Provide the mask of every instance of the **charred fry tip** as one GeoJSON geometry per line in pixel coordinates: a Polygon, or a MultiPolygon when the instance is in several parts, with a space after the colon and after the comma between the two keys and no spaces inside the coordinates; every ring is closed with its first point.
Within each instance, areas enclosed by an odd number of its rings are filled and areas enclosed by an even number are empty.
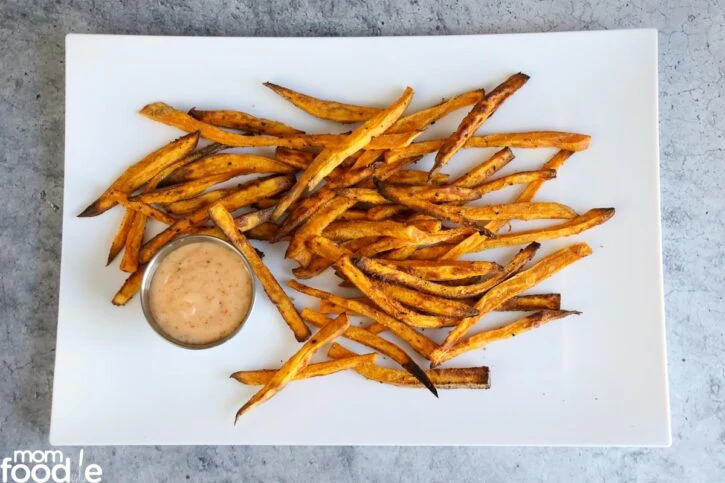
{"type": "Polygon", "coordinates": [[[401,365],[401,366],[415,377],[437,398],[439,397],[437,389],[423,369],[418,366],[418,365],[412,360],[401,365]]]}
{"type": "Polygon", "coordinates": [[[100,203],[100,198],[95,201],[81,212],[77,217],[92,217],[97,216],[105,211],[101,209],[99,205],[100,203]]]}

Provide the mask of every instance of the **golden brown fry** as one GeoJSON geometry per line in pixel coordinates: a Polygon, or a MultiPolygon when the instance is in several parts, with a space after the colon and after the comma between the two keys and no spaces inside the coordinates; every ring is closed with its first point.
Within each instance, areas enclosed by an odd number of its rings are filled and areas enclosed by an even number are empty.
{"type": "MultiPolygon", "coordinates": [[[[492,147],[501,148],[505,147],[516,148],[555,148],[577,152],[588,148],[591,137],[583,134],[554,131],[535,131],[529,132],[490,134],[470,137],[463,148],[483,148],[492,147]]],[[[426,155],[440,149],[445,140],[439,139],[413,143],[405,148],[396,148],[384,154],[387,162],[394,162],[403,158],[426,155]]]]}
{"type": "Polygon", "coordinates": [[[333,240],[347,240],[361,237],[380,236],[399,238],[412,241],[422,242],[426,240],[430,235],[413,226],[407,226],[401,223],[386,220],[384,221],[341,221],[332,223],[324,230],[323,235],[333,240]]]}
{"type": "MultiPolygon", "coordinates": [[[[444,389],[490,389],[489,369],[485,366],[467,368],[453,368],[433,369],[426,371],[426,375],[437,388],[444,389]]],[[[353,369],[364,377],[368,379],[382,383],[406,387],[422,387],[420,382],[404,371],[378,366],[374,364],[361,364],[353,369]]],[[[328,351],[328,356],[332,358],[348,358],[357,354],[334,342],[328,351]]]]}
{"type": "Polygon", "coordinates": [[[166,184],[177,184],[209,177],[226,175],[228,180],[233,177],[251,174],[286,174],[295,173],[297,169],[283,162],[262,156],[236,153],[222,153],[209,156],[180,168],[169,175],[166,179],[166,184]]]}
{"type": "Polygon", "coordinates": [[[463,119],[454,133],[446,140],[437,153],[434,166],[431,171],[431,175],[440,171],[458,150],[462,148],[478,129],[499,107],[507,99],[528,81],[529,76],[522,73],[517,73],[509,78],[476,103],[469,113],[463,119]]]}
{"type": "Polygon", "coordinates": [[[408,210],[406,207],[400,205],[392,204],[388,204],[386,205],[379,205],[371,207],[367,212],[367,219],[371,221],[378,221],[387,220],[391,218],[396,215],[400,214],[408,210]]]}
{"type": "Polygon", "coordinates": [[[286,252],[285,257],[299,262],[301,266],[307,266],[311,260],[312,254],[306,249],[305,244],[308,239],[321,234],[326,227],[330,224],[342,213],[355,204],[355,201],[348,198],[338,196],[331,200],[318,211],[310,217],[308,221],[296,231],[290,243],[286,252]]]}
{"type": "Polygon", "coordinates": [[[299,292],[318,298],[329,300],[352,311],[360,314],[384,325],[392,332],[406,342],[418,353],[427,358],[428,354],[432,353],[438,346],[433,341],[404,323],[399,321],[376,308],[358,301],[346,299],[337,295],[307,286],[295,280],[289,280],[288,285],[299,292]]]}
{"type": "Polygon", "coordinates": [[[164,182],[169,175],[178,169],[194,162],[207,156],[215,154],[227,148],[228,147],[218,143],[211,143],[211,144],[192,152],[179,160],[167,166],[159,172],[147,182],[146,187],[163,187],[169,183],[164,182]]]}
{"type": "Polygon", "coordinates": [[[423,184],[442,185],[449,181],[449,175],[442,173],[435,174],[432,178],[428,179],[429,173],[422,171],[407,169],[396,170],[395,172],[386,177],[378,176],[381,174],[385,174],[387,168],[389,167],[390,162],[379,169],[373,176],[382,180],[386,180],[393,184],[400,185],[419,185],[423,184]]]}
{"type": "Polygon", "coordinates": [[[205,206],[209,206],[216,201],[227,196],[235,190],[225,188],[211,191],[191,198],[170,203],[163,207],[170,213],[178,215],[187,215],[205,206]]]}
{"type": "Polygon", "coordinates": [[[341,214],[337,219],[343,221],[367,220],[367,212],[363,210],[352,209],[348,209],[348,210],[341,214]]]}
{"type": "Polygon", "coordinates": [[[467,317],[477,315],[477,310],[466,303],[435,296],[390,283],[380,283],[384,292],[396,300],[411,308],[434,315],[438,315],[450,317],[467,317]]]}
{"type": "Polygon", "coordinates": [[[453,185],[463,187],[472,188],[480,184],[515,158],[510,148],[506,147],[497,152],[488,159],[452,182],[453,185]]]}
{"type": "MultiPolygon", "coordinates": [[[[310,364],[296,374],[294,380],[299,380],[329,375],[345,370],[352,369],[361,364],[368,363],[375,363],[378,354],[372,353],[362,355],[338,359],[314,364],[310,364]]],[[[264,385],[277,373],[279,369],[264,369],[262,370],[256,370],[238,371],[230,375],[230,377],[246,385],[264,385]]]]}
{"type": "Polygon", "coordinates": [[[574,210],[567,206],[559,203],[549,202],[516,202],[505,204],[495,204],[479,206],[459,206],[444,207],[471,220],[507,220],[514,219],[523,220],[546,219],[571,219],[578,216],[574,210]]]}
{"type": "Polygon", "coordinates": [[[492,192],[497,191],[512,185],[530,183],[539,180],[547,180],[556,178],[556,170],[540,170],[538,171],[527,171],[519,172],[489,181],[479,185],[473,188],[482,195],[492,192]]]}
{"type": "Polygon", "coordinates": [[[405,222],[409,225],[415,226],[420,229],[430,233],[435,233],[439,232],[442,228],[442,223],[438,220],[430,218],[432,219],[410,219],[405,222]]]}
{"type": "Polygon", "coordinates": [[[314,237],[307,242],[308,249],[317,254],[312,259],[307,267],[298,267],[292,270],[296,278],[303,279],[311,278],[319,274],[332,265],[341,256],[345,254],[353,254],[363,247],[368,246],[375,241],[378,237],[367,237],[350,240],[344,242],[339,246],[333,242],[323,237],[314,237]],[[316,242],[326,244],[320,248],[316,242]],[[322,256],[323,252],[326,256],[322,256]]]}
{"type": "MultiPolygon", "coordinates": [[[[384,151],[382,150],[366,150],[347,168],[354,171],[360,170],[366,168],[371,165],[376,161],[383,155],[384,151]]],[[[389,132],[391,131],[389,128],[389,132]]]]}
{"type": "Polygon", "coordinates": [[[323,187],[309,197],[301,201],[285,220],[280,227],[279,232],[280,236],[284,236],[290,234],[309,219],[317,211],[336,196],[334,192],[323,187]]]}
{"type": "Polygon", "coordinates": [[[339,271],[362,292],[372,300],[379,308],[398,320],[400,320],[414,327],[425,328],[436,328],[444,326],[445,322],[441,317],[435,316],[431,316],[419,314],[405,307],[386,293],[381,284],[370,279],[357,269],[351,260],[347,255],[337,260],[335,264],[339,271]]]}
{"type": "Polygon", "coordinates": [[[192,198],[202,193],[207,189],[217,184],[228,180],[237,175],[233,173],[230,175],[215,175],[203,178],[195,179],[181,184],[173,185],[158,189],[144,192],[140,194],[130,198],[130,200],[149,204],[154,203],[164,204],[192,198]]]}
{"type": "MultiPolygon", "coordinates": [[[[336,149],[346,144],[348,135],[324,134],[314,135],[300,134],[281,137],[265,136],[251,136],[234,133],[200,121],[160,101],[146,106],[139,112],[144,116],[155,121],[178,128],[183,131],[190,132],[198,131],[203,138],[231,147],[268,147],[283,146],[299,149],[311,147],[321,147],[331,149],[336,149]]],[[[407,132],[394,134],[381,134],[362,149],[393,149],[407,146],[420,132],[407,132]]]]}
{"type": "Polygon", "coordinates": [[[480,251],[488,249],[521,244],[528,243],[535,240],[541,241],[570,236],[577,234],[606,222],[615,214],[615,208],[601,208],[589,210],[585,213],[563,223],[546,228],[540,229],[534,229],[516,233],[500,235],[495,239],[480,240],[476,246],[472,247],[472,251],[480,251]]]}
{"type": "Polygon", "coordinates": [[[124,171],[124,173],[111,184],[102,195],[82,212],[78,217],[89,217],[99,215],[117,204],[117,198],[111,195],[118,193],[127,195],[139,188],[167,166],[184,157],[196,147],[200,134],[196,132],[182,137],[153,152],[124,171]]]}
{"type": "Polygon", "coordinates": [[[218,227],[222,230],[229,240],[244,256],[252,268],[269,298],[277,307],[298,341],[305,341],[310,335],[310,331],[302,320],[294,305],[262,260],[255,249],[243,234],[239,230],[232,215],[220,204],[215,204],[209,211],[210,217],[218,227]]]}
{"type": "MultiPolygon", "coordinates": [[[[437,203],[464,202],[478,199],[481,195],[476,190],[454,186],[438,186],[434,187],[415,185],[402,187],[397,188],[419,199],[437,203]]],[[[367,203],[375,205],[386,205],[392,203],[374,189],[358,188],[345,188],[336,190],[338,194],[355,200],[361,203],[367,203]]]]}
{"type": "Polygon", "coordinates": [[[278,225],[271,222],[261,223],[260,225],[250,229],[245,233],[248,239],[252,239],[270,242],[275,242],[277,239],[278,229],[278,225]]]}
{"type": "Polygon", "coordinates": [[[112,299],[113,305],[120,306],[127,304],[140,289],[146,265],[142,265],[126,279],[122,286],[112,299]]]}
{"type": "Polygon", "coordinates": [[[431,361],[437,365],[447,359],[447,350],[460,340],[481,318],[509,299],[536,285],[540,282],[580,259],[592,253],[591,247],[584,243],[578,243],[557,251],[541,260],[528,269],[517,274],[494,287],[481,297],[475,306],[479,311],[479,316],[464,318],[447,336],[443,346],[434,352],[431,361]]]}
{"type": "MultiPolygon", "coordinates": [[[[261,178],[240,187],[242,188],[215,202],[230,211],[234,211],[267,196],[272,196],[283,191],[291,186],[292,182],[287,176],[275,176],[273,177],[261,178]]],[[[191,228],[204,222],[209,219],[209,212],[205,206],[179,220],[147,242],[142,248],[139,259],[142,263],[146,263],[167,242],[183,233],[187,233],[191,228]]]]}
{"type": "Polygon", "coordinates": [[[136,212],[129,232],[126,241],[123,258],[120,264],[120,270],[124,272],[133,273],[138,269],[139,261],[139,252],[143,241],[147,218],[143,213],[136,212]]]}
{"type": "Polygon", "coordinates": [[[194,108],[189,111],[189,115],[201,121],[215,126],[235,129],[251,133],[268,135],[273,136],[279,136],[299,134],[303,134],[304,132],[289,126],[281,122],[257,117],[247,113],[233,110],[198,110],[194,108]]]}
{"type": "Polygon", "coordinates": [[[324,149],[304,171],[293,188],[288,192],[278,206],[274,216],[275,220],[279,219],[289,206],[299,198],[306,189],[312,190],[347,157],[357,152],[370,143],[373,138],[382,134],[399,118],[412,99],[414,91],[410,88],[406,88],[402,96],[386,109],[381,111],[345,137],[343,142],[336,149],[324,149]]]}
{"type": "Polygon", "coordinates": [[[548,322],[571,315],[579,315],[581,312],[562,310],[544,310],[524,317],[502,327],[477,333],[466,339],[454,344],[446,351],[444,360],[448,360],[462,354],[488,345],[493,342],[517,336],[527,331],[535,329],[548,322]]]}
{"type": "Polygon", "coordinates": [[[410,260],[435,260],[439,259],[454,247],[457,243],[442,243],[437,245],[431,246],[427,246],[419,248],[412,254],[409,257],[410,260]]]}
{"type": "Polygon", "coordinates": [[[383,110],[378,108],[365,106],[346,104],[333,101],[316,98],[293,90],[270,82],[265,82],[264,85],[272,90],[276,93],[304,111],[316,117],[343,123],[352,123],[366,121],[378,114],[383,110]]]}
{"type": "MultiPolygon", "coordinates": [[[[395,344],[356,326],[351,326],[341,335],[348,339],[359,343],[376,350],[389,357],[400,365],[417,380],[424,384],[433,394],[437,396],[437,391],[424,372],[413,360],[408,354],[395,344]]],[[[302,318],[309,323],[317,327],[322,327],[330,323],[330,319],[324,315],[307,308],[302,311],[302,318]]]]}
{"type": "Polygon", "coordinates": [[[376,241],[360,248],[357,252],[359,255],[372,257],[380,253],[386,252],[413,244],[417,246],[416,242],[402,238],[388,237],[381,237],[376,241]]]}
{"type": "Polygon", "coordinates": [[[508,300],[496,308],[497,311],[523,311],[546,310],[559,310],[561,297],[560,294],[537,294],[533,295],[519,295],[508,300]]]}
{"type": "Polygon", "coordinates": [[[115,235],[110,248],[106,266],[110,265],[123,248],[125,245],[127,237],[133,223],[136,212],[130,209],[126,209],[120,224],[115,235]]]}
{"type": "MultiPolygon", "coordinates": [[[[518,202],[530,202],[538,191],[543,185],[546,180],[534,180],[519,194],[515,201],[518,202]]],[[[557,171],[574,152],[561,150],[542,166],[542,170],[553,170],[557,171]]],[[[509,220],[492,220],[486,225],[488,229],[495,233],[499,231],[509,220]]]]}
{"type": "Polygon", "coordinates": [[[442,220],[473,228],[487,236],[496,236],[485,228],[485,223],[467,218],[466,217],[451,210],[450,207],[440,206],[426,201],[419,198],[415,195],[411,195],[402,190],[383,183],[378,180],[374,180],[376,187],[382,196],[391,201],[407,207],[421,213],[429,215],[442,220]]]}
{"type": "Polygon", "coordinates": [[[284,163],[299,169],[304,169],[313,161],[317,154],[318,153],[280,146],[275,149],[275,155],[276,159],[284,163]]]}
{"type": "MultiPolygon", "coordinates": [[[[235,418],[235,424],[244,413],[268,400],[276,394],[295,378],[298,373],[307,366],[313,355],[325,344],[340,336],[350,325],[348,318],[343,314],[323,327],[313,336],[291,357],[281,367],[268,382],[237,411],[235,418]]],[[[232,233],[239,233],[234,229],[232,228],[232,233]]]]}
{"type": "Polygon", "coordinates": [[[473,250],[483,238],[479,233],[474,233],[459,242],[459,243],[452,247],[440,257],[442,260],[451,261],[456,260],[465,254],[473,250]]]}
{"type": "Polygon", "coordinates": [[[126,208],[143,214],[148,217],[167,225],[173,225],[177,220],[175,218],[162,211],[147,204],[128,200],[125,195],[118,193],[113,193],[111,196],[114,201],[126,208]]]}
{"type": "Polygon", "coordinates": [[[501,272],[502,268],[499,264],[487,261],[440,261],[416,260],[394,261],[386,259],[379,259],[378,262],[392,267],[430,281],[442,281],[459,280],[482,275],[488,275],[501,272]]]}
{"type": "Polygon", "coordinates": [[[401,118],[390,128],[389,132],[401,132],[425,128],[432,123],[440,119],[451,112],[476,103],[480,101],[485,95],[484,89],[480,89],[463,93],[449,99],[443,101],[436,105],[401,118]]]}

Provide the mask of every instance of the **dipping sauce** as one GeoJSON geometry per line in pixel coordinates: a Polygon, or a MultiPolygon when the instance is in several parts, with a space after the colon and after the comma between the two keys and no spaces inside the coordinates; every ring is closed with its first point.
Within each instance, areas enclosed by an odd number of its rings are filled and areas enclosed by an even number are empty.
{"type": "Polygon", "coordinates": [[[223,245],[211,242],[201,241],[181,246],[170,253],[161,261],[153,276],[149,292],[150,308],[158,328],[171,338],[180,342],[193,345],[208,344],[225,338],[234,332],[244,321],[252,303],[252,280],[244,261],[238,253],[223,245]]]}

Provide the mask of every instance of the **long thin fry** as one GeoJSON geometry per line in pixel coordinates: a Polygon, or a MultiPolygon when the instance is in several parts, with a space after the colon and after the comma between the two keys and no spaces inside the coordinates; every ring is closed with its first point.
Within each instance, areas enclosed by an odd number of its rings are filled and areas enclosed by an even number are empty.
{"type": "Polygon", "coordinates": [[[237,176],[233,172],[232,175],[213,175],[208,177],[195,179],[181,184],[169,186],[154,190],[144,192],[131,198],[132,201],[136,201],[144,203],[159,203],[161,204],[170,203],[191,198],[202,193],[207,189],[215,185],[228,180],[232,177],[237,176]]]}
{"type": "Polygon", "coordinates": [[[510,148],[506,147],[498,151],[488,159],[452,182],[452,185],[470,188],[474,187],[480,184],[515,158],[510,148]]]}
{"type": "Polygon", "coordinates": [[[556,170],[539,170],[537,171],[528,171],[518,172],[483,183],[473,188],[482,196],[489,193],[500,190],[512,185],[530,183],[539,180],[547,180],[556,178],[556,170]]]}
{"type": "Polygon", "coordinates": [[[123,217],[112,242],[109,252],[106,265],[110,265],[123,248],[126,242],[127,237],[133,223],[135,216],[135,211],[129,209],[125,209],[123,217]]]}
{"type": "Polygon", "coordinates": [[[333,198],[335,197],[335,193],[323,187],[309,197],[301,201],[285,220],[280,227],[279,232],[280,236],[284,236],[291,233],[304,223],[319,209],[333,198]]]}
{"type": "Polygon", "coordinates": [[[216,176],[226,175],[228,179],[232,177],[251,174],[286,174],[295,173],[297,169],[283,162],[263,156],[250,154],[230,153],[222,153],[209,156],[187,165],[176,170],[166,178],[167,184],[181,183],[216,176]]]}
{"type": "Polygon", "coordinates": [[[339,102],[320,99],[270,82],[265,82],[264,85],[272,90],[276,93],[304,111],[316,117],[343,123],[350,123],[366,121],[378,114],[382,110],[378,108],[341,103],[339,102]]]}
{"type": "Polygon", "coordinates": [[[458,213],[467,218],[475,220],[507,220],[514,219],[523,220],[546,219],[571,219],[576,217],[577,213],[571,208],[560,203],[548,202],[516,202],[505,204],[495,204],[479,206],[446,207],[453,212],[458,213]]]}
{"type": "Polygon", "coordinates": [[[391,261],[387,259],[379,259],[378,262],[383,264],[392,266],[400,270],[431,281],[442,281],[459,280],[475,276],[486,275],[502,271],[502,267],[498,264],[494,262],[484,261],[452,261],[444,260],[438,261],[434,260],[430,261],[417,260],[395,261],[391,261]]]}
{"type": "Polygon", "coordinates": [[[278,136],[299,134],[303,134],[304,132],[289,126],[281,122],[257,117],[247,113],[233,110],[198,110],[194,108],[189,111],[189,115],[203,122],[217,126],[240,130],[251,133],[278,136]]]}
{"type": "Polygon", "coordinates": [[[426,294],[419,291],[410,289],[403,286],[387,283],[381,283],[382,290],[396,300],[411,308],[434,315],[440,315],[450,317],[467,317],[477,315],[478,311],[466,303],[458,301],[426,294]]]}
{"type": "Polygon", "coordinates": [[[289,148],[282,146],[278,146],[275,151],[275,158],[284,163],[299,169],[304,169],[313,161],[316,156],[316,153],[309,151],[305,151],[297,149],[289,148]]]}
{"type": "Polygon", "coordinates": [[[164,206],[165,210],[172,214],[181,215],[187,215],[205,206],[209,206],[216,201],[227,196],[236,190],[232,189],[218,189],[216,190],[210,191],[194,197],[170,203],[164,206]]]}
{"type": "Polygon", "coordinates": [[[148,181],[146,186],[161,187],[167,185],[166,178],[172,173],[178,169],[208,156],[215,154],[227,148],[225,145],[218,143],[212,143],[204,147],[196,150],[175,162],[167,166],[148,181]]]}
{"type": "Polygon", "coordinates": [[[135,201],[128,200],[125,195],[118,193],[113,193],[112,196],[113,200],[125,208],[144,214],[148,217],[167,225],[173,225],[177,220],[176,218],[148,204],[135,201]]]}
{"type": "MultiPolygon", "coordinates": [[[[377,358],[377,354],[371,352],[370,354],[358,355],[314,364],[310,364],[296,374],[294,380],[299,380],[329,375],[345,370],[352,369],[364,363],[374,363],[377,358]]],[[[263,369],[261,370],[244,370],[233,373],[230,377],[246,385],[265,385],[280,369],[263,369]]]]}
{"type": "Polygon", "coordinates": [[[310,335],[310,331],[302,320],[294,305],[257,253],[255,249],[239,230],[232,215],[220,204],[215,204],[209,211],[210,217],[218,227],[222,230],[229,240],[245,257],[255,273],[268,297],[276,306],[298,341],[305,341],[310,335]]]}
{"type": "Polygon", "coordinates": [[[288,359],[269,381],[238,410],[235,417],[235,424],[244,413],[268,400],[276,394],[295,378],[298,373],[307,366],[313,355],[325,344],[340,336],[351,325],[348,319],[344,314],[323,327],[302,346],[297,353],[288,359]]]}
{"type": "Polygon", "coordinates": [[[130,273],[134,272],[138,269],[139,261],[138,257],[140,248],[143,243],[143,239],[144,235],[147,218],[143,213],[136,212],[130,229],[126,241],[123,257],[120,266],[121,271],[130,273]]]}

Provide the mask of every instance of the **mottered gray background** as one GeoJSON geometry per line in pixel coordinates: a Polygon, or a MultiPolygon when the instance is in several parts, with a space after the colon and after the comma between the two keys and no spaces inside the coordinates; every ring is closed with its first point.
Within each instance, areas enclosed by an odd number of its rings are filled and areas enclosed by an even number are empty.
{"type": "MultiPolygon", "coordinates": [[[[105,481],[712,481],[725,479],[725,301],[725,256],[725,138],[725,1],[557,1],[513,0],[508,2],[415,0],[398,2],[381,0],[324,2],[291,0],[260,1],[204,0],[181,2],[168,0],[48,1],[3,0],[0,4],[0,168],[0,458],[17,449],[47,449],[52,388],[60,254],[64,132],[64,36],[68,32],[170,35],[247,36],[353,36],[509,33],[652,27],[659,29],[661,172],[667,332],[674,445],[670,449],[325,447],[102,447],[85,449],[86,459],[102,465],[105,481]]],[[[77,459],[77,448],[66,452],[77,459]]]]}

